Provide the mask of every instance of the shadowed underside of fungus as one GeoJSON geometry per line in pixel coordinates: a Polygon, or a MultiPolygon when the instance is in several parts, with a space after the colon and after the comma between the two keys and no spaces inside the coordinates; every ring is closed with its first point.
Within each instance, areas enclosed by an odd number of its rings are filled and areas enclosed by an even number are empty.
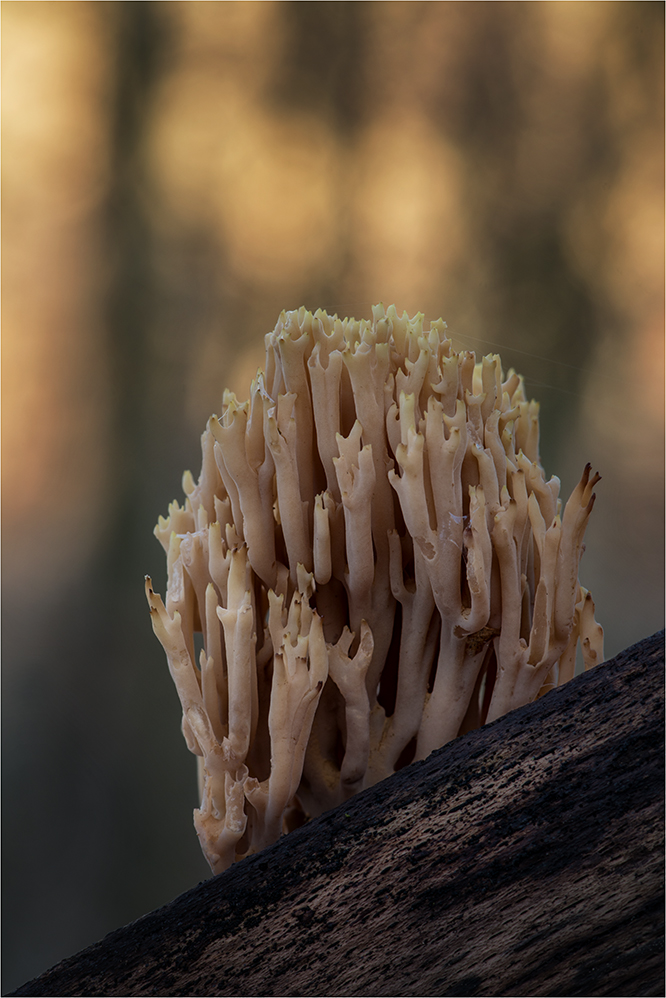
{"type": "Polygon", "coordinates": [[[557,478],[546,479],[538,457],[538,404],[525,398],[523,380],[512,371],[504,380],[499,357],[454,352],[441,319],[425,330],[422,315],[411,318],[377,305],[369,322],[298,310],[284,313],[266,340],[265,371],[257,374],[245,403],[226,391],[221,417],[212,416],[202,438],[203,464],[198,483],[184,474],[185,506],[174,502],[155,530],[168,555],[166,603],[146,584],[154,631],[163,645],[183,709],[183,732],[190,750],[200,757],[202,803],[193,816],[202,847],[214,873],[271,843],[282,834],[456,737],[532,700],[573,677],[579,641],[586,669],[603,659],[603,632],[595,621],[592,597],[578,582],[578,568],[598,475],[590,476],[589,464],[563,509],[557,478]],[[204,636],[197,662],[194,633],[204,636]]]}

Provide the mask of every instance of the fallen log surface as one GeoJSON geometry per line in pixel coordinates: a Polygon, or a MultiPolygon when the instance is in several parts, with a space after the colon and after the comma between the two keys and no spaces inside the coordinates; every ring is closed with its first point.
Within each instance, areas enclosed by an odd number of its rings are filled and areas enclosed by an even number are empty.
{"type": "Polygon", "coordinates": [[[40,996],[624,996],[663,996],[663,685],[664,633],[660,632],[543,698],[457,740],[286,837],[65,961],[11,993],[40,996]]]}

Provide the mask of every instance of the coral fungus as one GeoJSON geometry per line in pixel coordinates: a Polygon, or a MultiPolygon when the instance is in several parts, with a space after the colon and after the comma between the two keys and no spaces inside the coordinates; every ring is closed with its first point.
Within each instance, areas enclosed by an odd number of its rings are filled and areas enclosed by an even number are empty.
{"type": "Polygon", "coordinates": [[[174,502],[155,530],[168,555],[168,582],[165,605],[146,580],[154,630],[163,645],[183,709],[183,732],[189,748],[200,757],[202,802],[194,821],[205,854],[214,872],[276,840],[283,833],[461,734],[528,702],[573,676],[578,641],[586,668],[602,660],[602,630],[595,621],[592,597],[577,581],[583,537],[599,476],[586,469],[562,511],[557,477],[547,480],[538,458],[538,405],[526,399],[522,379],[512,371],[504,380],[499,357],[454,351],[441,319],[424,330],[423,319],[376,306],[369,322],[301,310],[283,313],[266,340],[265,372],[259,372],[244,403],[226,391],[221,417],[212,416],[202,437],[203,465],[198,482],[184,474],[185,506],[174,502]],[[196,663],[194,632],[203,634],[203,649],[196,663]]]}

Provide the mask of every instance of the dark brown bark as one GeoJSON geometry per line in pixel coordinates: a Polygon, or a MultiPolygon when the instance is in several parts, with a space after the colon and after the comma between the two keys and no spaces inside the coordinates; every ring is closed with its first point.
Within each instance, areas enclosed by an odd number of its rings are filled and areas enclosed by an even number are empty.
{"type": "Polygon", "coordinates": [[[663,631],[544,698],[454,742],[239,864],[92,946],[15,991],[13,995],[370,996],[663,996],[663,631]]]}

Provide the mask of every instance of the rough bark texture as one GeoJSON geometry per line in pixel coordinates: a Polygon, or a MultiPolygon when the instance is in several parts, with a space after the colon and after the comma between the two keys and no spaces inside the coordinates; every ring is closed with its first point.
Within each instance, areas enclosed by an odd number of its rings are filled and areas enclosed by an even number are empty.
{"type": "Polygon", "coordinates": [[[145,996],[632,996],[663,995],[663,631],[536,702],[454,742],[246,860],[106,938],[11,993],[15,995],[145,996]]]}

